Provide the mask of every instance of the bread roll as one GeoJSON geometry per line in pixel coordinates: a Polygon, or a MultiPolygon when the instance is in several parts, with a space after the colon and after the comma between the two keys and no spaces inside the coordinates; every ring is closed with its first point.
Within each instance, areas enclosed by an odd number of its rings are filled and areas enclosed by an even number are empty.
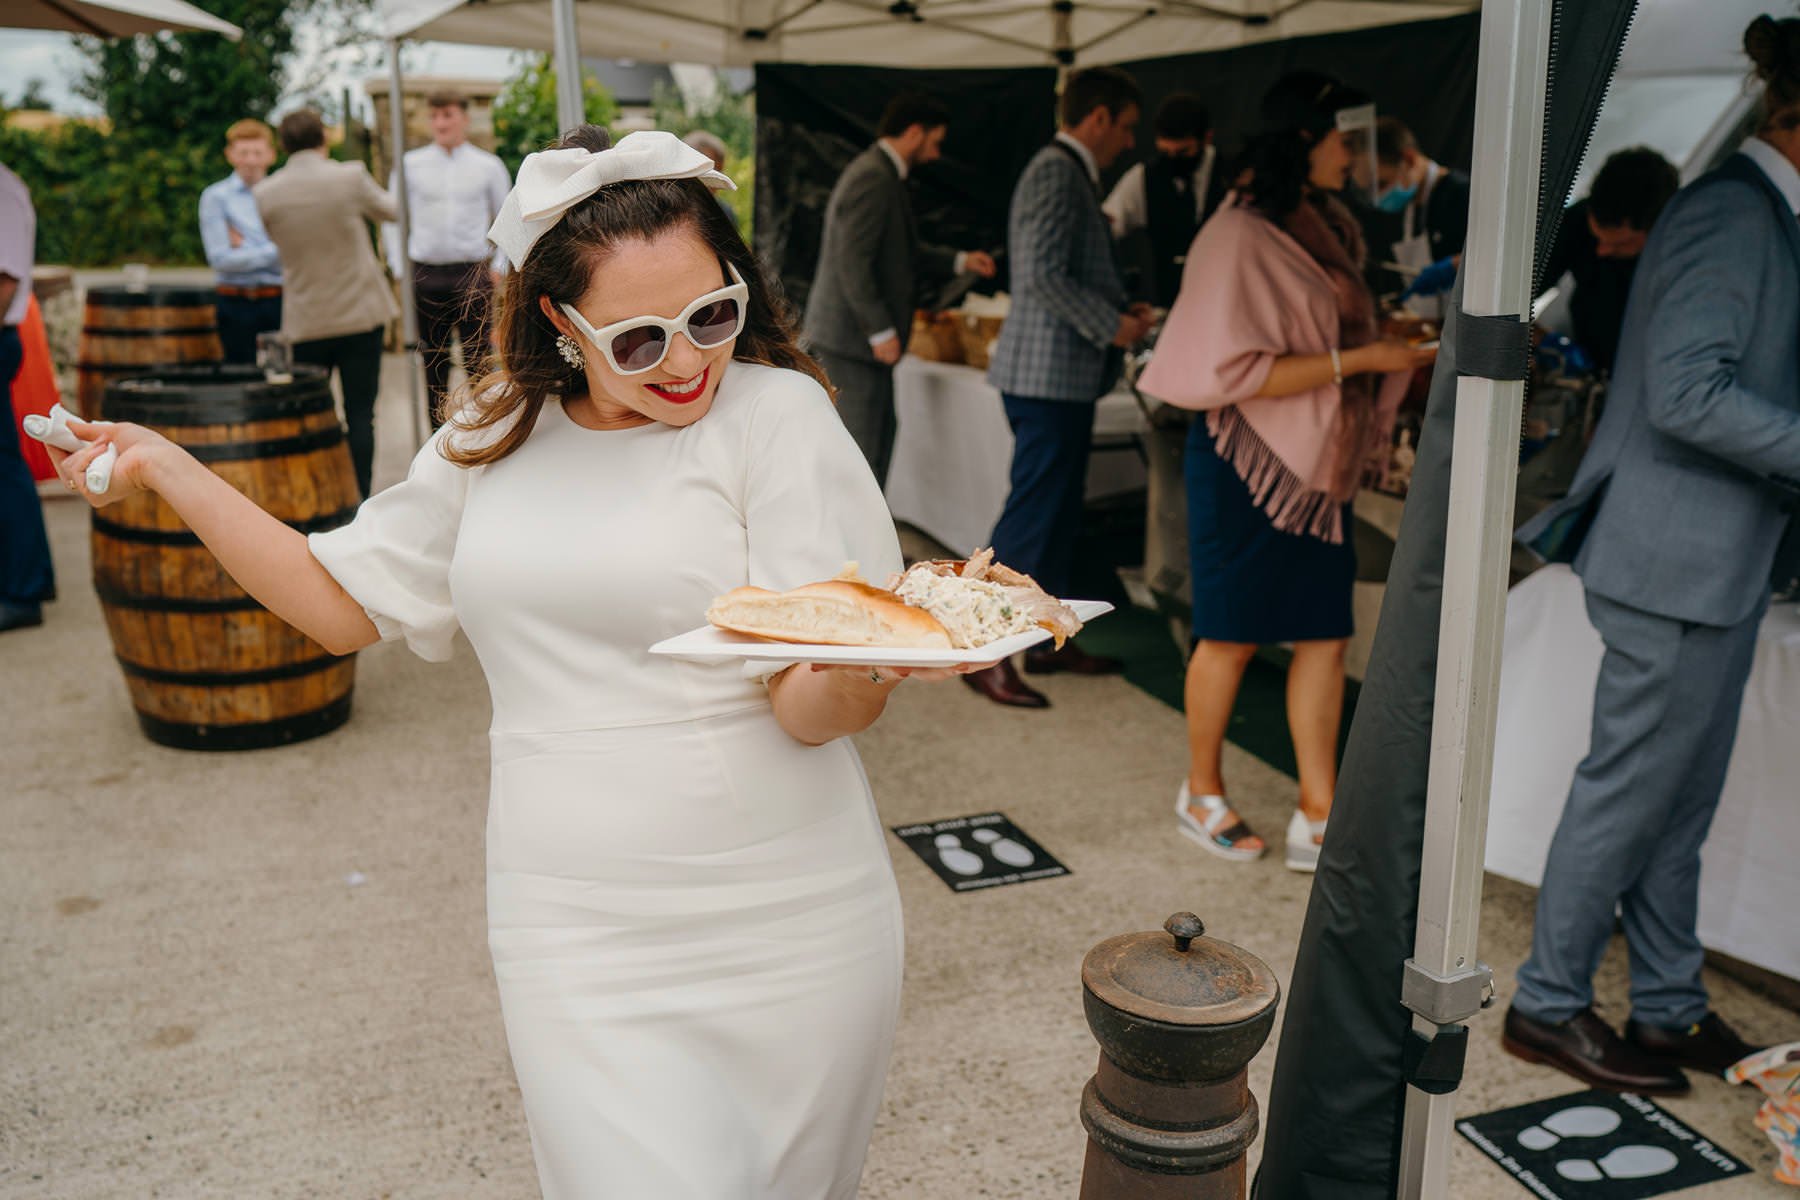
{"type": "Polygon", "coordinates": [[[707,610],[707,620],[721,629],[786,642],[935,649],[949,649],[953,643],[944,626],[928,612],[898,599],[893,593],[862,582],[840,579],[809,584],[783,593],[755,587],[740,587],[717,598],[707,610]]]}

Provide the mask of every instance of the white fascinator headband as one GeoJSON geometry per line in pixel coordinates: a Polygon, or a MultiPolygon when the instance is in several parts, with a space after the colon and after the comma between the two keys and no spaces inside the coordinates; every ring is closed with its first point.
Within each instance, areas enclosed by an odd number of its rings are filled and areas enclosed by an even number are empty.
{"type": "Polygon", "coordinates": [[[523,264],[535,243],[558,222],[567,211],[605,186],[629,180],[697,178],[714,190],[735,189],[735,184],[714,166],[712,159],[665,131],[639,131],[628,134],[610,148],[597,153],[576,147],[536,152],[524,158],[515,183],[487,235],[515,268],[523,264]]]}

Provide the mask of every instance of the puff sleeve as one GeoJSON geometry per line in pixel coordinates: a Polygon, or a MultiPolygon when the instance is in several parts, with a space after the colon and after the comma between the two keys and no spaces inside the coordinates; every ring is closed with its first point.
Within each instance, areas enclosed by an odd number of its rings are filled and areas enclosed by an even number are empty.
{"type": "Polygon", "coordinates": [[[879,585],[902,566],[897,534],[879,485],[825,392],[816,381],[795,371],[776,372],[749,423],[743,512],[747,536],[749,584],[782,591],[837,575],[847,562],[859,562],[864,577],[879,585]]]}
{"type": "Polygon", "coordinates": [[[348,526],[309,535],[309,548],[316,559],[364,609],[385,642],[403,638],[415,653],[429,661],[447,661],[459,626],[450,595],[449,572],[470,480],[475,470],[454,465],[444,458],[439,448],[452,427],[447,425],[429,440],[414,459],[405,480],[366,500],[348,526]]]}
{"type": "MultiPolygon", "coordinates": [[[[850,561],[859,564],[863,577],[880,586],[903,566],[896,530],[878,482],[820,384],[797,372],[781,371],[758,404],[748,428],[743,510],[748,548],[748,584],[780,591],[837,576],[850,561]]],[[[780,669],[752,663],[746,669],[746,678],[762,679],[780,669]]]]}

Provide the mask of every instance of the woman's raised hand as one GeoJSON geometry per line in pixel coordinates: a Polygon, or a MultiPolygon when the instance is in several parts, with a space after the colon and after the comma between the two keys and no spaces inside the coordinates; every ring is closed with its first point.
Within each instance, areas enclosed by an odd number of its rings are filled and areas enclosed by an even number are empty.
{"type": "Polygon", "coordinates": [[[1347,373],[1375,372],[1382,373],[1408,371],[1431,364],[1437,356],[1437,346],[1422,347],[1401,339],[1389,338],[1370,343],[1347,352],[1343,356],[1347,373]]]}
{"type": "Polygon", "coordinates": [[[156,457],[175,447],[160,434],[150,429],[132,423],[88,422],[71,417],[68,429],[88,445],[79,451],[67,452],[46,444],[47,453],[65,485],[85,498],[97,509],[152,489],[148,480],[150,463],[156,457]],[[118,454],[107,490],[97,494],[88,490],[85,480],[86,469],[109,445],[116,446],[118,454]]]}

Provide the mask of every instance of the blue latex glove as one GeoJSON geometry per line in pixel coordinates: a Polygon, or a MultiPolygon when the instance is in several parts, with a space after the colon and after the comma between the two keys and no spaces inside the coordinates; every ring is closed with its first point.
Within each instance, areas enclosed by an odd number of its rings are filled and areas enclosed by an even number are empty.
{"type": "Polygon", "coordinates": [[[1414,296],[1435,296],[1449,290],[1454,285],[1457,268],[1454,256],[1441,259],[1422,270],[1403,291],[1400,298],[1402,302],[1414,296]]]}

